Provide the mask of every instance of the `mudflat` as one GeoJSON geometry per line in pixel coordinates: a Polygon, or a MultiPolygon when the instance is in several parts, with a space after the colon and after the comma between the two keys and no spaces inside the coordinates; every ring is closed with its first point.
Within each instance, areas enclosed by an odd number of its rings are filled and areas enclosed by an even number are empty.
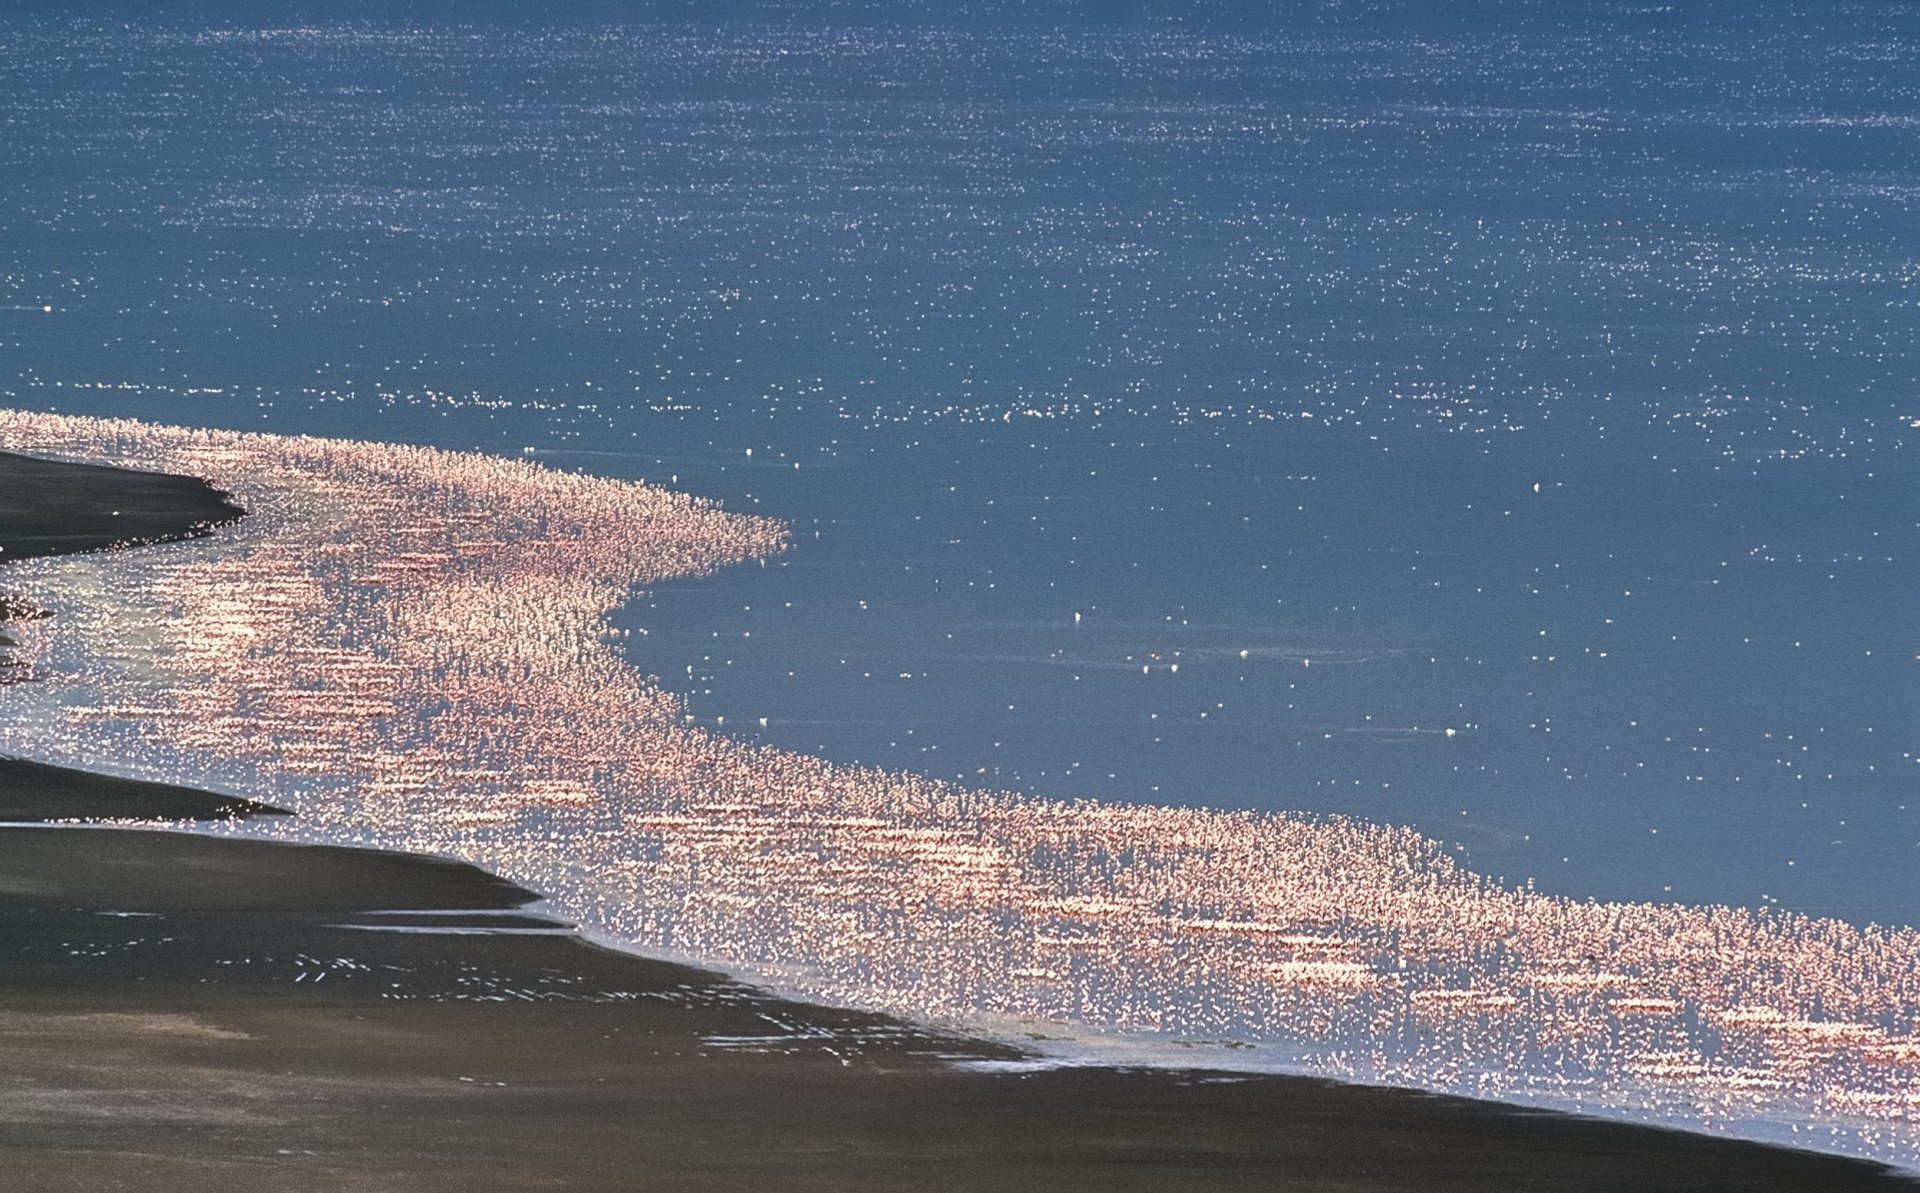
{"type": "Polygon", "coordinates": [[[532,894],[466,865],[406,855],[120,828],[18,827],[0,830],[0,1161],[13,1189],[515,1189],[1059,1189],[1592,1190],[1859,1190],[1913,1187],[1872,1164],[1401,1091],[1212,1072],[1027,1067],[1017,1051],[872,1015],[787,1001],[714,973],[598,948],[525,907],[532,894]]]}
{"type": "Polygon", "coordinates": [[[43,555],[62,554],[198,536],[245,513],[204,481],[175,475],[42,459],[0,451],[0,563],[43,555]]]}
{"type": "Polygon", "coordinates": [[[258,802],[181,786],[140,782],[20,759],[0,757],[0,822],[133,819],[187,819],[214,820],[255,815],[281,814],[280,810],[258,802]]]}

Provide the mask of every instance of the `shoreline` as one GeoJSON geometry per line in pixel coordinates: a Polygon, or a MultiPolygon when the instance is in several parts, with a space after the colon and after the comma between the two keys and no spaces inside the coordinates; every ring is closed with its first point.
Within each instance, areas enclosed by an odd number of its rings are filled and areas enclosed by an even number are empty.
{"type": "Polygon", "coordinates": [[[56,460],[0,450],[0,563],[51,555],[71,554],[204,537],[220,526],[240,519],[247,512],[204,480],[172,474],[56,460]]]}
{"type": "Polygon", "coordinates": [[[0,1151],[25,1188],[59,1190],[188,1181],[210,1188],[468,1188],[579,1187],[690,1188],[1081,1188],[1094,1172],[1111,1188],[1269,1189],[1277,1182],[1343,1189],[1888,1189],[1916,1187],[1891,1169],[1841,1157],[1396,1089],[1218,1071],[1032,1065],[1016,1050],[864,1013],[784,1000],[715,972],[605,949],[526,907],[535,894],[461,863],[379,851],[130,828],[56,826],[0,829],[1,1033],[10,1061],[0,1112],[10,1129],[0,1151]]]}
{"type": "MultiPolygon", "coordinates": [[[[278,970],[263,982],[209,982],[215,961],[205,951],[172,970],[131,943],[61,961],[42,936],[8,927],[8,946],[47,953],[43,968],[5,982],[8,1049],[33,1053],[39,1091],[66,1088],[71,1109],[20,1107],[17,1088],[0,1111],[38,1142],[0,1145],[35,1188],[93,1187],[103,1165],[162,1163],[158,1157],[101,1159],[99,1114],[119,1133],[158,1130],[108,1090],[79,1081],[100,1048],[149,1055],[148,1081],[170,1082],[220,1120],[226,1082],[251,1053],[278,1051],[273,1074],[300,1060],[324,1071],[258,1093],[264,1099],[325,1101],[340,1132],[322,1143],[362,1181],[406,1169],[409,1187],[476,1187],[488,1177],[519,1187],[534,1173],[494,1171],[536,1157],[553,1180],[759,1184],[774,1174],[821,1186],[986,1187],[1016,1180],[1036,1188],[1076,1186],[1092,1170],[1147,1187],[1265,1187],[1280,1178],[1357,1188],[1913,1188],[1909,1180],[1870,1162],[1512,1106],[1304,1078],[1092,1066],[991,1073],[955,1067],[948,1058],[1017,1062],[1017,1051],[876,1016],[779,999],[706,971],[596,947],[521,909],[532,893],[465,864],[373,851],[128,830],[53,828],[0,832],[1,924],[126,929],[160,906],[174,946],[216,927],[207,947],[231,948],[238,915],[282,958],[310,932],[326,945],[299,952],[319,964],[278,970]],[[419,1087],[420,1072],[361,1069],[299,1041],[301,1023],[350,1051],[404,1034],[414,1063],[429,1066],[474,1052],[473,1024],[451,1014],[376,1023],[369,1017],[422,1000],[382,997],[315,1002],[312,990],[349,991],[362,970],[325,967],[329,950],[358,964],[404,967],[425,956],[478,971],[494,965],[515,1022],[488,1039],[493,1061],[581,1111],[570,1125],[527,1103],[497,1118],[468,1095],[522,1084],[433,1091],[413,1105],[415,1127],[436,1130],[448,1120],[485,1127],[423,1159],[376,1122],[381,1100],[419,1087]],[[377,891],[414,900],[415,931],[377,930],[380,907],[347,903],[289,902],[287,884],[336,901],[368,879],[356,866],[403,877],[377,891]],[[661,1111],[658,1087],[666,1079],[689,1104],[763,1128],[757,1137],[699,1119],[638,1132],[632,1116],[661,1111]],[[537,975],[583,971],[630,996],[594,1001],[533,996],[537,975]],[[581,1043],[638,1030],[654,1041],[616,1060],[630,1086],[619,1098],[594,1090],[614,1061],[581,1043]],[[606,1153],[591,1172],[530,1131],[498,1155],[522,1118],[579,1134],[572,1148],[606,1153]],[[566,1066],[515,1041],[524,1036],[573,1045],[566,1066]],[[446,934],[447,912],[468,913],[485,934],[446,934]],[[678,1004],[674,1024],[617,1018],[678,1004]],[[603,1134],[648,1141],[616,1156],[603,1134]],[[147,884],[102,888],[107,875],[134,873],[147,884]],[[725,1155],[739,1146],[761,1155],[764,1170],[725,1155]],[[705,1019],[688,1008],[686,991],[704,991],[705,1019]],[[210,872],[225,884],[210,894],[194,880],[210,872]],[[105,888],[125,905],[92,907],[105,888]],[[343,928],[339,912],[377,921],[343,928]],[[597,1007],[566,1019],[554,1007],[597,1007]],[[678,1168],[659,1158],[678,1147],[678,1168]]],[[[189,795],[215,801],[200,812],[242,814],[226,797],[28,765],[0,768],[0,798],[54,812],[92,794],[124,814],[194,816],[189,795]]],[[[251,1154],[243,1135],[132,1175],[249,1173],[297,1189],[301,1147],[279,1160],[251,1154]]],[[[118,481],[145,475],[71,464],[101,509],[136,506],[118,481]]],[[[35,541],[85,537],[42,513],[35,541]]],[[[458,984],[425,1002],[466,1005],[458,984]]],[[[0,500],[0,544],[10,541],[0,500]]]]}
{"type": "Polygon", "coordinates": [[[0,755],[0,823],[56,822],[70,820],[152,820],[219,821],[288,814],[285,810],[247,799],[182,786],[151,783],[0,755]]]}

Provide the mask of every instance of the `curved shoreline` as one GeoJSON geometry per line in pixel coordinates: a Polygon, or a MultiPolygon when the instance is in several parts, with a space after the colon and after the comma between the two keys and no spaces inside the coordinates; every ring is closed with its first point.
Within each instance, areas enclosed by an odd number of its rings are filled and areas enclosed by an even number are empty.
{"type": "MultiPolygon", "coordinates": [[[[1754,1146],[1760,1155],[1773,1157],[1765,1163],[1791,1167],[1785,1156],[1803,1156],[1803,1153],[1786,1153],[1769,1149],[1759,1149],[1759,1145],[1746,1145],[1695,1135],[1667,1132],[1645,1132],[1644,1128],[1631,1128],[1622,1124],[1605,1124],[1584,1118],[1553,1116],[1482,1103],[1461,1103],[1461,1107],[1470,1107],[1474,1109],[1458,1108],[1454,1111],[1473,1119],[1473,1114],[1484,1114],[1484,1120],[1477,1129],[1492,1133],[1492,1137],[1482,1137],[1479,1147],[1500,1147],[1502,1140],[1507,1145],[1521,1149],[1509,1157],[1519,1163],[1524,1155],[1524,1164],[1538,1164],[1541,1157],[1527,1150],[1533,1147],[1520,1138],[1527,1133],[1518,1125],[1528,1122],[1556,1122],[1564,1126],[1548,1129],[1549,1134],[1563,1130],[1574,1133],[1574,1137],[1581,1132],[1601,1132],[1580,1145],[1584,1150],[1601,1137],[1623,1141],[1627,1139],[1640,1139],[1647,1149],[1661,1153],[1661,1166],[1668,1169],[1674,1167],[1674,1156],[1666,1154],[1668,1147],[1681,1147],[1676,1143],[1669,1143],[1674,1139],[1685,1139],[1715,1155],[1715,1164],[1728,1164],[1730,1154],[1715,1149],[1743,1149],[1754,1146]],[[1668,1139],[1668,1143],[1655,1144],[1655,1138],[1668,1139]],[[1624,1131],[1629,1135],[1612,1135],[1624,1131]],[[1642,1131],[1645,1135],[1633,1135],[1642,1131]]],[[[1239,1111],[1255,1114],[1277,1114],[1279,1108],[1302,1096],[1302,1092],[1311,1089],[1338,1089],[1340,1099],[1366,1099],[1370,1097],[1382,1097],[1382,1103],[1368,1103],[1367,1115],[1379,1114],[1381,1109],[1407,1105],[1407,1099],[1413,1099],[1422,1105],[1421,1099],[1435,1103],[1452,1103],[1453,1099],[1431,1099],[1426,1095],[1410,1095],[1404,1091],[1387,1091],[1376,1089],[1370,1093],[1353,1093],[1360,1088],[1343,1085],[1329,1085],[1304,1078],[1235,1078],[1231,1084],[1220,1086],[1252,1091],[1248,1097],[1251,1101],[1239,1111]]],[[[1043,1083],[1065,1083],[1069,1085],[1091,1082],[1110,1082],[1118,1084],[1105,1091],[1111,1097],[1137,1097],[1139,1091],[1127,1093],[1131,1082],[1141,1082],[1140,1089],[1151,1087],[1165,1093],[1165,1089],[1186,1088],[1174,1079],[1182,1074],[1162,1074],[1151,1078],[1114,1070],[1059,1070],[1065,1074],[1078,1074],[1059,1078],[1044,1078],[1043,1083]],[[1097,1080],[1088,1074],[1105,1074],[1097,1080]]],[[[1866,1181],[1866,1175],[1879,1171],[1870,1164],[1859,1164],[1845,1160],[1831,1160],[1836,1164],[1844,1164],[1850,1168],[1838,1168],[1820,1180],[1828,1180],[1828,1187],[1840,1187],[1831,1182],[1839,1179],[1838,1172],[1853,1172],[1866,1181]]],[[[1610,1171],[1611,1188],[1632,1185],[1639,1187],[1656,1187],[1646,1183],[1641,1177],[1610,1171]]],[[[1004,1057],[1005,1053],[984,1045],[971,1045],[957,1039],[943,1039],[940,1046],[944,1049],[979,1049],[986,1046],[989,1054],[1004,1057]]],[[[1421,1172],[1421,1187],[1447,1187],[1416,1162],[1404,1172],[1421,1172]]],[[[1558,1171],[1550,1187],[1578,1187],[1568,1181],[1579,1180],[1585,1175],[1558,1171]]],[[[1754,1170],[1741,1179],[1741,1184],[1727,1187],[1764,1187],[1754,1182],[1768,1180],[1761,1170],[1754,1170]]],[[[1247,1139],[1239,1142],[1242,1149],[1266,1149],[1271,1146],[1271,1139],[1247,1139]]],[[[230,845],[244,849],[287,849],[250,841],[230,841],[230,845]]],[[[1172,1102],[1160,1106],[1161,1114],[1172,1114],[1176,1118],[1193,1112],[1189,1107],[1184,1111],[1172,1102]]],[[[1695,1172],[1685,1184],[1671,1187],[1712,1187],[1704,1176],[1695,1172]]],[[[1500,1176],[1490,1176],[1483,1167],[1475,1171],[1475,1186],[1490,1180],[1501,1180],[1500,1176]]],[[[1356,1122],[1349,1122],[1341,1128],[1357,1134],[1370,1130],[1356,1118],[1356,1122]]],[[[1189,1123],[1182,1126],[1174,1122],[1164,1122],[1166,1130],[1187,1130],[1199,1125],[1189,1123]]],[[[1284,1117],[1266,1124],[1276,1132],[1284,1132],[1284,1117]]],[[[840,1017],[843,1012],[815,1008],[812,1013],[840,1017]]],[[[1351,1138],[1343,1147],[1356,1147],[1364,1152],[1367,1147],[1364,1143],[1354,1143],[1351,1138]]],[[[1457,1133],[1467,1129],[1454,1121],[1446,1130],[1457,1133]]],[[[1438,1147],[1438,1141],[1429,1138],[1423,1147],[1438,1147]]],[[[1269,1171],[1269,1181],[1276,1172],[1287,1172],[1282,1168],[1274,1168],[1269,1171]]],[[[945,1114],[945,1110],[939,1110],[929,1107],[929,1114],[945,1114]]],[[[1321,1156],[1320,1165],[1331,1161],[1331,1156],[1321,1156]]],[[[1066,1108],[1055,1107],[1056,1114],[1066,1114],[1066,1108]]],[[[783,1007],[804,1007],[795,1003],[783,1003],[783,1007]]],[[[1376,1187],[1397,1187],[1392,1183],[1381,1183],[1376,1187]]],[[[1154,1172],[1155,1178],[1164,1178],[1164,1172],[1154,1172]]],[[[870,1074],[871,1080],[879,1080],[878,1074],[870,1074]]],[[[683,970],[689,974],[697,974],[698,970],[683,970]]],[[[1409,1160],[1419,1160],[1420,1156],[1409,1156],[1409,1160]]],[[[1246,1153],[1240,1153],[1241,1160],[1246,1160],[1246,1153]]],[[[1155,1164],[1144,1164],[1150,1171],[1155,1164]]],[[[1632,1156],[1626,1156],[1626,1162],[1632,1162],[1632,1156]]],[[[660,964],[660,962],[643,962],[643,964],[660,964]]],[[[1796,1180],[1809,1180],[1806,1175],[1796,1180]]],[[[1216,1171],[1213,1180],[1220,1180],[1216,1171]]],[[[1188,1083],[1192,1078],[1192,1074],[1187,1074],[1188,1083]]],[[[1610,1187],[1596,1183],[1595,1187],[1610,1187]]],[[[1882,1180],[1879,1175],[1873,1180],[1882,1180]]]]}
{"type": "Polygon", "coordinates": [[[178,1182],[204,1188],[798,1188],[1081,1189],[1092,1179],[1121,1190],[1329,1187],[1358,1190],[1888,1190],[1915,1186],[1869,1162],[1397,1090],[1197,1071],[1025,1067],[1012,1052],[870,1015],[781,1000],[710,972],[597,948],[521,908],[529,893],[466,865],[400,854],[127,829],[0,830],[0,875],[37,891],[0,894],[10,965],[0,973],[0,1028],[12,1083],[0,1095],[9,1133],[0,1150],[17,1188],[47,1191],[178,1182]]]}

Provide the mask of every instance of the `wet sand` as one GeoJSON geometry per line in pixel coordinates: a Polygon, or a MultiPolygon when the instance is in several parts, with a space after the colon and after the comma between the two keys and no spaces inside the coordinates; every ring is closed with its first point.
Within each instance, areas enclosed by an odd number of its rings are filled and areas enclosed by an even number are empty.
{"type": "MultiPolygon", "coordinates": [[[[15,1189],[1021,1189],[1822,1190],[1916,1188],[1873,1164],[1415,1093],[1301,1079],[1095,1068],[1025,1071],[1010,1048],[925,1031],[884,1017],[791,1003],[704,971],[600,949],[524,908],[531,894],[466,865],[403,855],[118,828],[0,827],[0,1170],[15,1189]]],[[[223,798],[17,763],[0,767],[0,807],[15,821],[98,815],[173,817],[257,813],[223,798]]],[[[0,456],[0,545],[98,539],[104,531],[35,494],[0,456]]],[[[129,473],[57,480],[92,487],[90,509],[131,508],[129,473]]],[[[132,537],[167,537],[158,514],[132,537]]]]}
{"type": "Polygon", "coordinates": [[[243,511],[202,480],[166,474],[53,461],[0,451],[0,562],[201,536],[214,526],[243,517],[243,511]]]}
{"type": "Polygon", "coordinates": [[[11,1187],[42,1189],[766,1189],[1225,1189],[1841,1190],[1902,1187],[1867,1164],[1418,1094],[1291,1079],[1104,1069],[981,1072],[951,1062],[1013,1060],[1009,1049],[926,1032],[883,1017],[790,1003],[707,972],[599,949],[520,909],[530,894],[465,865],[394,854],[123,829],[9,828],[0,832],[0,1154],[11,1187]]]}
{"type": "Polygon", "coordinates": [[[217,820],[249,816],[283,814],[281,810],[258,802],[185,787],[140,782],[0,756],[0,822],[139,819],[184,820],[217,820]]]}

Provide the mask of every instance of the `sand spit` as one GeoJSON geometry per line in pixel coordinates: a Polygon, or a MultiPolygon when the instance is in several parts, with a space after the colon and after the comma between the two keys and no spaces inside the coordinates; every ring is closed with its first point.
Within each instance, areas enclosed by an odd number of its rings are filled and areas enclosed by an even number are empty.
{"type": "Polygon", "coordinates": [[[216,820],[280,814],[280,810],[252,801],[186,787],[147,783],[11,758],[0,758],[0,825],[60,821],[93,821],[161,819],[216,820]]]}
{"type": "Polygon", "coordinates": [[[1723,907],[1583,903],[1499,887],[1452,864],[1435,843],[1405,829],[1343,821],[1052,801],[843,766],[732,740],[688,723],[683,705],[609,646],[601,617],[636,587],[782,550],[781,527],[643,486],[553,472],[527,463],[415,448],[194,430],[0,411],[0,440],[10,448],[203,475],[254,513],[206,544],[26,563],[8,582],[59,615],[15,628],[36,682],[11,686],[0,706],[0,750],[65,763],[110,753],[144,778],[218,785],[299,813],[246,824],[247,833],[452,854],[551,895],[554,908],[608,938],[768,976],[815,997],[933,1017],[1066,1021],[1166,1039],[1241,1037],[1261,1043],[1232,1060],[1717,1128],[1913,1162],[1920,1142],[1920,933],[1723,907]]]}
{"type": "MultiPolygon", "coordinates": [[[[0,564],[43,555],[66,554],[204,536],[216,526],[233,521],[244,513],[221,493],[193,478],[116,468],[104,479],[100,467],[26,457],[0,451],[0,536],[0,564]]],[[[4,602],[4,590],[0,590],[0,621],[20,615],[4,602]]]]}

